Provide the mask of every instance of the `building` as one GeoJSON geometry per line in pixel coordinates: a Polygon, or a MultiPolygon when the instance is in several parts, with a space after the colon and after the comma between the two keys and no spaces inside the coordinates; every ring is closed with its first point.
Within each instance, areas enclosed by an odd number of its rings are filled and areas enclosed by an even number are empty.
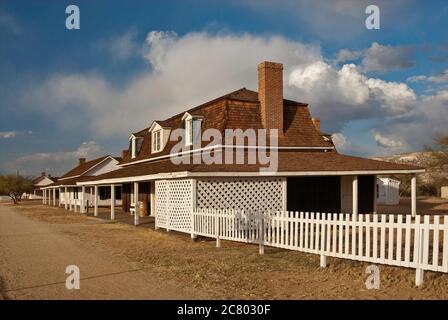
{"type": "MultiPolygon", "coordinates": [[[[283,67],[281,63],[263,62],[258,67],[258,92],[243,88],[222,96],[161,121],[154,121],[146,128],[129,136],[129,148],[123,151],[119,169],[82,180],[73,181],[80,188],[94,188],[93,198],[98,199],[97,187],[106,186],[111,189],[111,218],[115,217],[116,194],[113,190],[118,186],[122,186],[121,198],[123,212],[130,212],[137,202],[142,203],[147,213],[156,217],[156,226],[179,231],[189,230],[190,216],[193,209],[238,209],[253,212],[265,212],[279,210],[337,213],[376,213],[376,175],[406,174],[412,176],[412,214],[416,215],[416,174],[424,172],[423,168],[410,165],[392,163],[339,154],[332,142],[331,135],[321,132],[319,119],[312,119],[308,104],[283,98],[283,67]],[[243,139],[231,136],[231,144],[227,143],[230,132],[238,131],[243,134],[243,139]],[[220,140],[205,136],[212,131],[226,137],[220,140]],[[265,146],[259,143],[263,138],[263,129],[268,135],[265,146]],[[255,132],[255,144],[251,143],[248,132],[255,132]],[[231,163],[224,161],[229,151],[231,163]],[[270,167],[275,160],[276,164],[274,170],[270,167]],[[243,163],[237,155],[243,155],[243,163]],[[256,156],[249,161],[255,150],[256,156]]],[[[136,224],[138,224],[138,215],[134,215],[136,224]]]]}
{"type": "Polygon", "coordinates": [[[57,181],[58,177],[53,177],[45,172],[42,172],[40,176],[33,179],[34,189],[32,193],[30,194],[24,194],[23,198],[33,200],[38,199],[42,199],[43,197],[43,191],[41,188],[45,187],[52,184],[57,181]]]}
{"type": "MultiPolygon", "coordinates": [[[[88,161],[84,158],[79,158],[77,166],[67,172],[56,181],[41,188],[44,196],[43,201],[44,203],[63,206],[67,209],[74,210],[79,207],[81,202],[85,203],[84,207],[92,207],[94,203],[93,195],[96,187],[87,188],[76,185],[78,183],[95,179],[97,176],[119,169],[118,163],[121,161],[121,158],[109,156],[104,156],[88,161]]],[[[110,204],[110,187],[97,186],[97,205],[110,204]]],[[[121,186],[117,186],[116,190],[117,194],[121,195],[121,186]]]]}
{"type": "Polygon", "coordinates": [[[377,203],[379,204],[394,205],[399,204],[400,198],[399,185],[400,187],[400,181],[395,179],[387,178],[377,178],[377,203]]]}

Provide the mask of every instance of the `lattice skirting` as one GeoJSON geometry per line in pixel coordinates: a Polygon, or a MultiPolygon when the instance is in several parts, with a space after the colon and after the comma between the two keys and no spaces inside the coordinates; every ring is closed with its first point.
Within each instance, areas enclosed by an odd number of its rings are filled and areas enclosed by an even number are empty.
{"type": "Polygon", "coordinates": [[[194,198],[194,187],[195,181],[191,179],[182,179],[180,180],[160,180],[155,182],[156,206],[156,227],[160,227],[183,232],[189,232],[191,229],[191,216],[193,208],[194,198]]]}
{"type": "Polygon", "coordinates": [[[285,178],[274,178],[255,177],[251,178],[215,178],[201,179],[197,180],[197,190],[196,209],[227,209],[244,210],[248,212],[261,212],[282,210],[286,210],[284,201],[286,197],[285,178]]]}

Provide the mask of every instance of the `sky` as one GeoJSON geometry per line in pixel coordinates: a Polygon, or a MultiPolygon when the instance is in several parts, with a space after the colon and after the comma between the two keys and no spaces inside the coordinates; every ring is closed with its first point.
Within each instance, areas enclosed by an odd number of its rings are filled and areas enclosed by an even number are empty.
{"type": "Polygon", "coordinates": [[[121,150],[127,148],[130,133],[149,126],[152,121],[165,118],[242,87],[257,90],[257,63],[266,60],[284,63],[284,98],[309,103],[312,116],[321,118],[322,130],[331,134],[339,152],[368,157],[423,150],[439,134],[448,133],[448,1],[373,1],[337,0],[333,1],[291,0],[269,1],[265,0],[221,1],[190,0],[176,1],[124,1],[0,0],[0,173],[17,172],[27,175],[37,175],[44,170],[57,177],[73,167],[81,156],[90,159],[106,154],[120,155],[121,150]],[[366,29],[366,7],[372,3],[380,9],[380,29],[366,29]],[[80,11],[80,29],[66,29],[66,6],[77,5],[80,11]]]}

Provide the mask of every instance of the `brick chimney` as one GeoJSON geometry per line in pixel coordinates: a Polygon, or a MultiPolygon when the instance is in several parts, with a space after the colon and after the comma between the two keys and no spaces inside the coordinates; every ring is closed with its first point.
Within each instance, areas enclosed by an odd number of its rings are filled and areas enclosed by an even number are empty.
{"type": "Polygon", "coordinates": [[[128,151],[127,149],[123,149],[121,152],[121,158],[124,159],[128,151]]]}
{"type": "Polygon", "coordinates": [[[260,103],[261,118],[265,129],[278,129],[279,133],[283,133],[283,65],[279,63],[264,61],[258,65],[258,96],[260,103]]]}
{"type": "Polygon", "coordinates": [[[42,173],[41,171],[41,176],[44,177],[46,176],[46,172],[44,170],[42,173]]]}
{"type": "Polygon", "coordinates": [[[312,121],[317,131],[320,132],[320,122],[321,122],[319,118],[312,118],[312,121]]]}
{"type": "Polygon", "coordinates": [[[85,163],[86,162],[86,158],[79,158],[79,165],[81,165],[85,163]]]}

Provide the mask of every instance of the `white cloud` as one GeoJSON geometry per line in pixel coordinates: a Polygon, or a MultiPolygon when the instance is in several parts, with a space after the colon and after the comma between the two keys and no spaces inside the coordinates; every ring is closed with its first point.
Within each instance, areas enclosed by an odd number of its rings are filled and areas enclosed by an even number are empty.
{"type": "Polygon", "coordinates": [[[391,138],[387,137],[384,136],[379,133],[375,133],[374,136],[374,138],[378,146],[386,148],[398,148],[403,147],[403,143],[400,141],[395,140],[391,138]]]}
{"type": "Polygon", "coordinates": [[[24,135],[28,135],[35,134],[35,132],[31,131],[0,131],[0,138],[8,139],[13,138],[24,135]]]}
{"type": "Polygon", "coordinates": [[[89,160],[105,155],[105,149],[92,140],[87,142],[83,142],[76,150],[68,151],[64,151],[35,153],[19,157],[16,159],[5,164],[3,167],[6,171],[14,171],[18,170],[25,175],[35,175],[43,171],[49,172],[54,176],[63,174],[72,168],[77,164],[79,158],[86,158],[89,160]]]}
{"type": "Polygon", "coordinates": [[[447,83],[448,81],[448,70],[446,70],[442,72],[441,73],[429,76],[422,75],[414,76],[408,78],[407,81],[412,82],[416,82],[423,81],[430,82],[436,84],[447,83]]]}
{"type": "Polygon", "coordinates": [[[340,62],[353,61],[358,59],[362,57],[364,53],[362,50],[358,51],[353,51],[346,49],[341,49],[338,53],[336,57],[336,62],[340,62]]]}
{"type": "Polygon", "coordinates": [[[339,51],[336,57],[336,62],[354,61],[362,58],[360,67],[364,72],[371,71],[377,71],[384,72],[397,69],[404,69],[412,67],[415,63],[415,48],[408,46],[396,46],[384,45],[374,42],[369,48],[362,50],[354,51],[346,49],[343,49],[339,51]]]}
{"type": "Polygon", "coordinates": [[[7,139],[16,137],[17,133],[16,131],[0,131],[0,138],[2,138],[7,139]]]}
{"type": "Polygon", "coordinates": [[[138,29],[132,28],[126,32],[122,34],[99,42],[97,45],[98,48],[107,52],[115,59],[121,61],[129,59],[129,58],[141,55],[141,46],[136,42],[137,30],[138,29]]]}
{"type": "Polygon", "coordinates": [[[362,61],[364,71],[382,71],[380,72],[388,71],[396,69],[404,69],[412,67],[415,63],[415,49],[411,47],[407,46],[395,46],[381,45],[375,42],[366,50],[365,55],[362,61]]]}

